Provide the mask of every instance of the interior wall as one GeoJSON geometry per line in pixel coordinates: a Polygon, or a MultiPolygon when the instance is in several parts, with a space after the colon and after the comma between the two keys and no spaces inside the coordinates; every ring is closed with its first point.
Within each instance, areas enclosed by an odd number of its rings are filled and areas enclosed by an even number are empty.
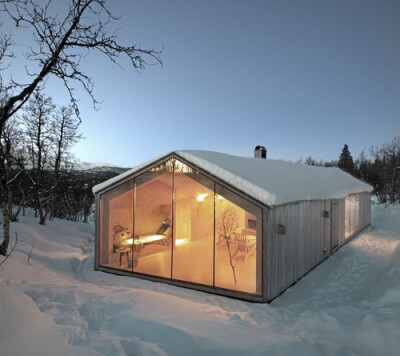
{"type": "Polygon", "coordinates": [[[191,240],[193,239],[192,224],[191,198],[190,198],[180,200],[180,205],[176,206],[175,213],[175,239],[186,239],[191,240]]]}
{"type": "Polygon", "coordinates": [[[155,234],[161,226],[165,219],[172,219],[172,207],[170,203],[170,205],[148,206],[141,206],[138,204],[135,210],[135,236],[140,235],[155,234]]]}
{"type": "Polygon", "coordinates": [[[133,253],[134,257],[133,272],[141,273],[166,278],[171,278],[172,233],[172,229],[162,229],[167,219],[172,225],[173,213],[172,215],[173,171],[173,166],[172,161],[169,161],[151,169],[142,175],[135,178],[135,182],[134,227],[134,246],[133,253]]]}
{"type": "Polygon", "coordinates": [[[213,191],[214,183],[197,172],[192,171],[189,167],[181,163],[175,173],[174,179],[175,196],[174,205],[175,209],[174,218],[173,270],[172,273],[172,278],[176,280],[191,282],[213,287],[213,235],[214,193],[213,191]]]}
{"type": "Polygon", "coordinates": [[[213,224],[209,224],[214,220],[214,200],[212,195],[210,198],[200,203],[196,202],[192,202],[195,208],[191,210],[191,218],[190,222],[191,240],[194,241],[206,237],[213,235],[213,224]]]}

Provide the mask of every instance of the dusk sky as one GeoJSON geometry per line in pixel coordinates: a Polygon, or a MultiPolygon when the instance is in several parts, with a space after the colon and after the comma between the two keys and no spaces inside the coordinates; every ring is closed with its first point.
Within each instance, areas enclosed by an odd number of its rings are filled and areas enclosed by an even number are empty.
{"type": "MultiPolygon", "coordinates": [[[[347,143],[354,158],[364,149],[387,142],[400,135],[400,4],[399,0],[271,1],[125,1],[117,1],[111,7],[116,15],[121,15],[119,38],[123,44],[139,44],[144,48],[162,49],[163,66],[151,66],[139,73],[129,67],[128,61],[121,60],[122,70],[98,54],[86,57],[84,65],[85,71],[95,79],[95,97],[103,102],[98,111],[93,110],[89,97],[79,90],[80,108],[83,120],[80,129],[85,138],[75,146],[74,153],[81,161],[110,163],[123,166],[134,166],[161,154],[180,149],[204,149],[245,156],[252,156],[255,145],[265,145],[268,150],[268,157],[295,161],[311,155],[317,159],[329,160],[338,159],[343,145],[347,143]]],[[[68,96],[60,81],[48,80],[48,92],[59,105],[68,103],[68,96]]]]}

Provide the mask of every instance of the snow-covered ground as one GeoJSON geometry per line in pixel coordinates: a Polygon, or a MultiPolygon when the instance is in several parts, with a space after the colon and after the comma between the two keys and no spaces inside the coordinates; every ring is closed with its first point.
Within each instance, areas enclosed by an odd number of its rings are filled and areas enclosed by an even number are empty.
{"type": "Polygon", "coordinates": [[[18,238],[25,241],[0,268],[0,355],[286,355],[338,355],[342,356],[363,355],[400,355],[400,207],[373,206],[373,225],[345,246],[270,304],[254,304],[167,285],[93,271],[94,225],[56,220],[43,227],[33,217],[21,217],[20,222],[12,224],[12,231],[18,233],[18,238]],[[26,261],[33,242],[33,249],[29,265],[26,261]]]}

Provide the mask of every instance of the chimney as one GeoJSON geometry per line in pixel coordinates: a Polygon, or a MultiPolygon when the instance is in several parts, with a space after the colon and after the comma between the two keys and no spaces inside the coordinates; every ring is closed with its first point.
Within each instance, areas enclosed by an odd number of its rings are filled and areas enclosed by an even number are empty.
{"type": "Polygon", "coordinates": [[[259,145],[255,147],[254,152],[254,158],[257,158],[266,159],[267,155],[267,151],[265,147],[259,145]]]}

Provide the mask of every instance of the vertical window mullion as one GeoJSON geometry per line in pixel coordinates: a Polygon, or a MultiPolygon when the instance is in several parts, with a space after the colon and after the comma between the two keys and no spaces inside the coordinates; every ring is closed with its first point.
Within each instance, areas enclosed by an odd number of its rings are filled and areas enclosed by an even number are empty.
{"type": "Polygon", "coordinates": [[[132,211],[133,217],[132,216],[133,222],[133,226],[132,237],[133,241],[132,246],[132,273],[134,273],[135,251],[135,243],[134,245],[135,239],[135,219],[136,201],[136,181],[134,178],[133,183],[134,190],[133,193],[133,207],[132,211]]]}
{"type": "Polygon", "coordinates": [[[215,253],[216,235],[215,237],[216,231],[215,227],[216,223],[216,184],[214,180],[214,195],[213,214],[213,286],[215,289],[215,253]]]}
{"type": "Polygon", "coordinates": [[[175,216],[174,212],[175,208],[175,159],[173,160],[172,177],[172,204],[172,214],[171,212],[172,218],[172,222],[171,220],[172,228],[172,233],[171,252],[171,273],[170,278],[172,281],[173,277],[173,256],[174,252],[175,234],[175,222],[174,224],[175,216]]]}

